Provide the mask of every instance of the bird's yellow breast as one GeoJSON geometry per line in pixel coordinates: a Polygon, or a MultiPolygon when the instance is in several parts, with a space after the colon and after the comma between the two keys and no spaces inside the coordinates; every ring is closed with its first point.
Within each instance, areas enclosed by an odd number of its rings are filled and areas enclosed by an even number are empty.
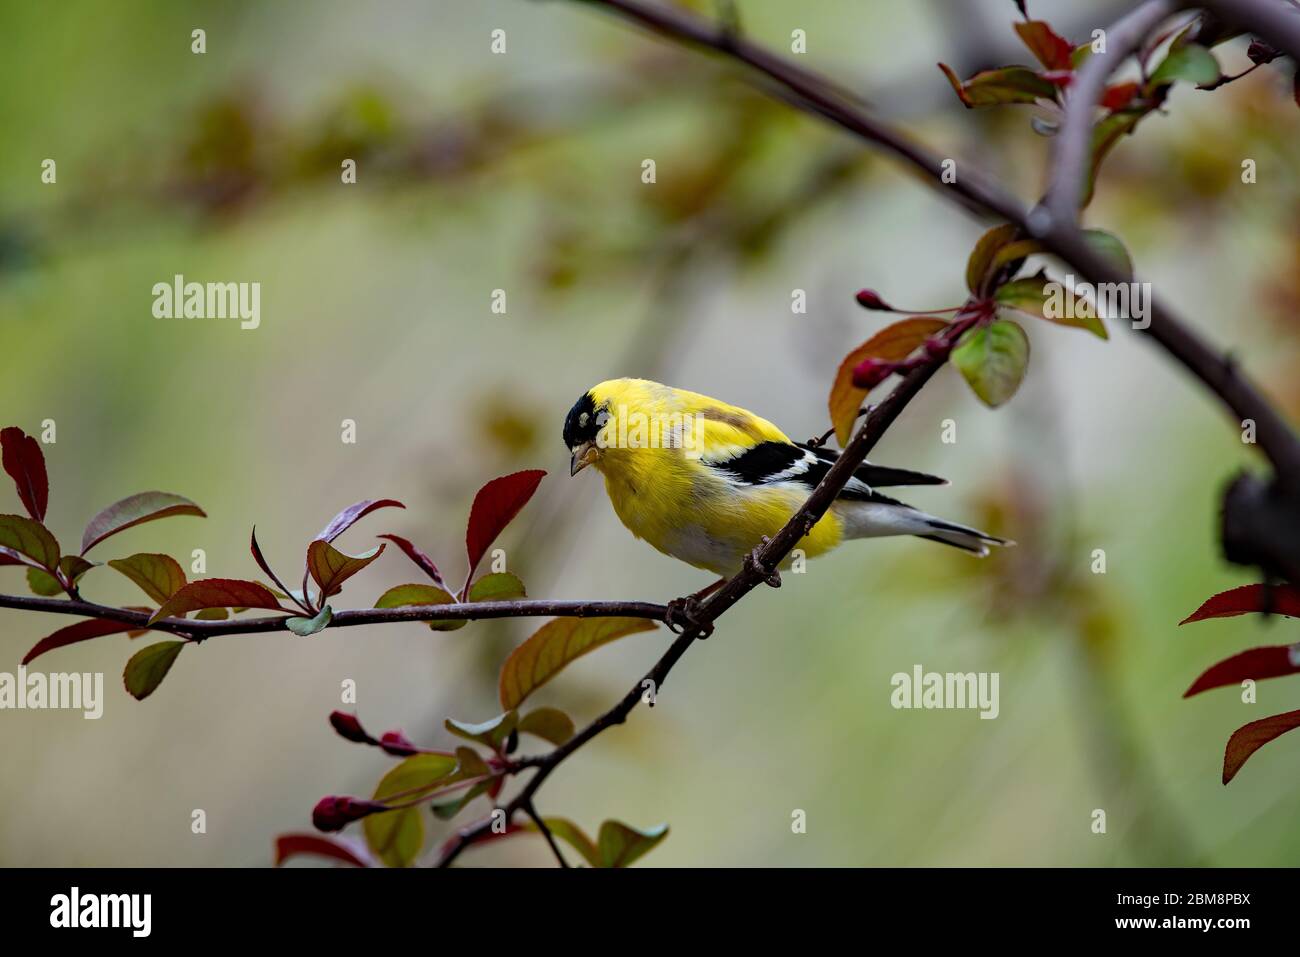
{"type": "MultiPolygon", "coordinates": [[[[808,489],[791,485],[780,485],[740,488],[710,474],[706,467],[687,459],[677,450],[638,449],[633,453],[604,457],[596,465],[604,473],[607,493],[618,517],[631,532],[667,555],[727,577],[739,571],[747,554],[766,537],[774,537],[808,497],[808,489]]],[[[814,557],[839,545],[841,538],[840,522],[828,512],[798,544],[806,557],[814,557]]],[[[788,557],[782,566],[788,568],[792,560],[788,557]]]]}

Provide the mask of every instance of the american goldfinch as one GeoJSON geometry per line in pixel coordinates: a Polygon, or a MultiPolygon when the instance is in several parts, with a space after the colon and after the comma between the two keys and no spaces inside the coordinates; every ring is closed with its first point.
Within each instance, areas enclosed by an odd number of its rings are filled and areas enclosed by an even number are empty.
{"type": "MultiPolygon", "coordinates": [[[[839,457],[836,451],[794,442],[772,423],[744,409],[698,394],[642,379],[622,378],[602,382],[581,395],[565,419],[562,437],[571,454],[571,476],[592,464],[604,477],[607,494],[618,517],[631,532],[665,554],[727,578],[738,573],[757,544],[778,533],[839,457]]],[[[946,480],[927,474],[863,463],[831,507],[797,546],[807,558],[823,554],[848,539],[909,535],[948,544],[983,557],[989,546],[1011,544],[979,530],[937,518],[875,491],[882,486],[947,484],[946,480]]]]}

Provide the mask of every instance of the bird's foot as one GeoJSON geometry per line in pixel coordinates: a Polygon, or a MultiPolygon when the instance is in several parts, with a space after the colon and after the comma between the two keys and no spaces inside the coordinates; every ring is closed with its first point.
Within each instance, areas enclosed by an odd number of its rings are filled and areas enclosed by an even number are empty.
{"type": "Polygon", "coordinates": [[[782,583],[779,571],[775,569],[768,570],[761,561],[761,553],[770,541],[768,537],[764,536],[761,541],[745,558],[744,562],[746,569],[762,578],[767,585],[774,588],[779,588],[782,583]]]}
{"type": "Polygon", "coordinates": [[[713,631],[713,623],[699,617],[704,604],[694,595],[673,599],[666,606],[665,622],[671,631],[677,634],[682,634],[688,630],[698,631],[700,640],[706,639],[713,631]]]}

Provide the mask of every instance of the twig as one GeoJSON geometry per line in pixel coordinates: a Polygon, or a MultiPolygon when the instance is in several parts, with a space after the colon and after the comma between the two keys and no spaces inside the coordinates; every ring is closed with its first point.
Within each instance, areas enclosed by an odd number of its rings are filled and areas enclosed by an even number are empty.
{"type": "MultiPolygon", "coordinates": [[[[448,620],[473,620],[515,617],[630,617],[666,621],[666,605],[639,601],[519,600],[397,607],[389,609],[360,609],[339,611],[333,615],[329,629],[382,623],[448,620]]],[[[219,620],[194,620],[167,618],[148,626],[149,613],[88,602],[30,596],[0,595],[0,607],[111,620],[185,636],[199,641],[214,637],[266,633],[286,630],[287,616],[219,620]]]]}
{"type": "Polygon", "coordinates": [[[550,829],[535,809],[533,804],[530,800],[523,808],[545,838],[558,862],[560,867],[566,869],[570,867],[554,838],[550,829]]]}

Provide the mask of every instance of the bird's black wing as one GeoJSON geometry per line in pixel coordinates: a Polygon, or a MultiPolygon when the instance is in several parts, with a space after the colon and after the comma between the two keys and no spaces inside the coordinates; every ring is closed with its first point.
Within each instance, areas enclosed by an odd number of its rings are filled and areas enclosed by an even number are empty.
{"type": "MultiPolygon", "coordinates": [[[[723,461],[708,461],[704,463],[739,484],[760,485],[789,481],[800,482],[811,490],[820,482],[838,459],[839,454],[832,450],[772,441],[758,443],[739,455],[723,461]]],[[[874,487],[908,485],[947,484],[945,479],[923,473],[863,463],[839,496],[848,500],[883,501],[889,504],[897,504],[873,491],[874,487]]]]}

